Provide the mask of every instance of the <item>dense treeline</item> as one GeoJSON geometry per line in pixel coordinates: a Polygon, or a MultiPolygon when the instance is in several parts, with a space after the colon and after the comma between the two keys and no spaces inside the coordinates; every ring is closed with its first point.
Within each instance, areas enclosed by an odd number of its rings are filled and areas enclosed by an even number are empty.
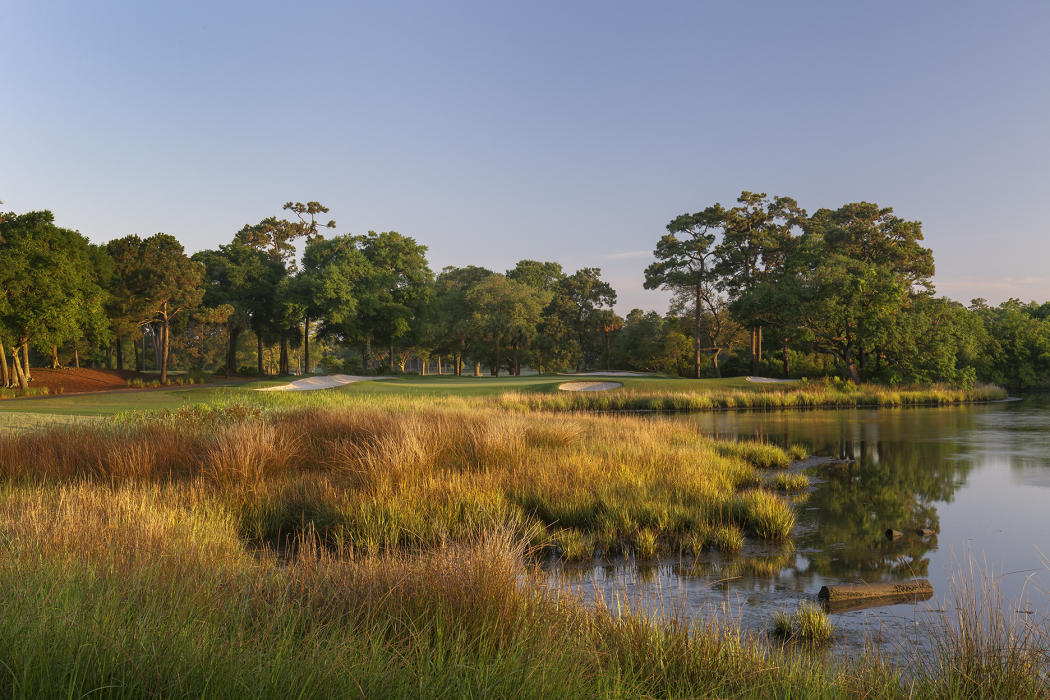
{"type": "Polygon", "coordinates": [[[329,210],[318,202],[285,204],[286,218],[270,216],[235,233],[229,242],[190,256],[172,235],[126,236],[95,246],[77,232],[56,226],[50,212],[8,213],[0,219],[0,367],[4,386],[29,387],[31,356],[55,368],[67,364],[158,370],[165,383],[169,366],[242,374],[284,374],[315,371],[387,371],[509,373],[616,368],[694,376],[746,373],[786,376],[840,374],[856,381],[971,384],[980,379],[1022,389],[1050,384],[1050,306],[1011,300],[993,308],[978,298],[968,306],[933,295],[933,253],[922,245],[921,223],[897,218],[891,209],[862,201],[808,214],[791,198],[744,192],[733,207],[717,204],[674,218],[654,249],[655,260],[645,271],[645,286],[674,292],[667,314],[634,310],[623,319],[613,312],[616,293],[594,266],[568,273],[558,263],[524,260],[502,273],[475,266],[430,270],[424,245],[395,231],[323,236],[336,222],[319,219],[329,210]]]}

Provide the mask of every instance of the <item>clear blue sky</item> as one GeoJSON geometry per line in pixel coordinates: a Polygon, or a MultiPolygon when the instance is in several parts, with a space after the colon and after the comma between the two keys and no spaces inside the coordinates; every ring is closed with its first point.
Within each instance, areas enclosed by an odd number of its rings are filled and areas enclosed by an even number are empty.
{"type": "Polygon", "coordinates": [[[52,209],[59,221],[99,242],[130,233],[172,232],[192,251],[227,242],[242,225],[276,213],[286,200],[318,200],[330,206],[341,231],[397,230],[429,245],[432,266],[480,264],[502,271],[523,257],[560,260],[566,267],[599,266],[620,292],[619,309],[664,307],[664,296],[641,290],[642,272],[656,239],[673,215],[734,199],[741,189],[791,195],[809,210],[863,199],[894,207],[900,216],[921,220],[936,259],[938,291],[958,299],[1050,298],[1050,3],[891,2],[645,3],[521,2],[319,3],[67,2],[0,0],[5,39],[0,44],[0,198],[8,210],[52,209]]]}

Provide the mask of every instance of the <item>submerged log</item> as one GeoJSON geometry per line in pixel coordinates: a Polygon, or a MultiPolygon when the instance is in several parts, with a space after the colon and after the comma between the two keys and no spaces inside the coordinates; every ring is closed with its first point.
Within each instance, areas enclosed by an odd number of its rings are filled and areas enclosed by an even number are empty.
{"type": "Polygon", "coordinates": [[[903,536],[903,532],[891,528],[886,530],[885,535],[887,539],[894,540],[899,538],[903,536]]]}
{"type": "Polygon", "coordinates": [[[935,530],[927,528],[921,528],[916,531],[919,536],[930,536],[935,534],[935,530]]]}
{"type": "Polygon", "coordinates": [[[910,599],[925,600],[932,596],[933,588],[929,581],[924,579],[884,583],[847,584],[822,587],[818,594],[818,598],[831,604],[854,603],[879,599],[910,599]]]}

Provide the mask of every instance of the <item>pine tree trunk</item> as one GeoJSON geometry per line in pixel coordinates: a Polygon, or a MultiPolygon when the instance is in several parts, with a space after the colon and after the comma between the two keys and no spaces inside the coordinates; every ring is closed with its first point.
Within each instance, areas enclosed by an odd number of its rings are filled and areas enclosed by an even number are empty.
{"type": "Polygon", "coordinates": [[[289,371],[288,344],[287,338],[281,337],[279,344],[278,374],[284,376],[288,375],[289,371]]]}
{"type": "Polygon", "coordinates": [[[694,378],[699,379],[702,375],[702,356],[700,339],[701,335],[702,301],[702,287],[698,284],[695,290],[694,338],[694,352],[695,356],[694,373],[694,378]]]}
{"type": "Polygon", "coordinates": [[[610,372],[611,368],[611,359],[610,334],[607,330],[604,333],[605,357],[605,370],[610,372]]]}
{"type": "Polygon", "coordinates": [[[115,352],[117,369],[120,371],[124,371],[124,358],[122,337],[118,336],[115,342],[115,352]]]}
{"type": "Polygon", "coordinates": [[[263,354],[263,346],[261,336],[257,331],[257,365],[258,373],[260,376],[264,375],[263,354]]]}
{"type": "Polygon", "coordinates": [[[13,385],[11,373],[6,356],[6,351],[3,344],[2,339],[0,339],[0,379],[3,387],[9,387],[13,385]]]}
{"type": "Polygon", "coordinates": [[[751,365],[751,375],[758,375],[757,351],[756,349],[757,341],[757,334],[755,328],[750,328],[750,343],[751,365]]]}
{"type": "Polygon", "coordinates": [[[310,341],[309,337],[310,331],[310,318],[308,314],[304,321],[304,339],[303,362],[302,372],[305,374],[310,372],[310,355],[309,357],[310,341]]]}
{"type": "Polygon", "coordinates": [[[759,325],[758,329],[757,344],[758,364],[760,368],[762,363],[763,355],[763,327],[759,325]]]}
{"type": "Polygon", "coordinates": [[[163,305],[163,313],[162,336],[161,343],[162,347],[161,360],[161,385],[167,384],[168,374],[168,362],[170,349],[169,342],[169,327],[168,306],[166,302],[163,305]]]}
{"type": "Polygon", "coordinates": [[[51,358],[50,369],[54,370],[60,368],[61,364],[58,357],[58,350],[57,345],[53,344],[51,347],[51,358]]]}
{"type": "Polygon", "coordinates": [[[78,344],[74,341],[73,356],[73,364],[76,369],[80,369],[80,365],[78,344]]]}
{"type": "Polygon", "coordinates": [[[233,375],[237,370],[237,363],[236,359],[238,338],[239,340],[240,329],[231,326],[228,330],[228,342],[226,358],[226,368],[228,377],[233,375]]]}

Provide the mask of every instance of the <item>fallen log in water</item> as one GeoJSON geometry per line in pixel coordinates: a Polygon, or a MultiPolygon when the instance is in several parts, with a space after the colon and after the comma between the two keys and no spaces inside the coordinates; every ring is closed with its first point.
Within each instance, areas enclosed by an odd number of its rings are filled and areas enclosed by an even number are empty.
{"type": "Polygon", "coordinates": [[[842,611],[895,603],[928,600],[933,594],[933,587],[927,579],[885,583],[847,584],[821,587],[817,597],[825,603],[826,607],[834,611],[842,611]]]}
{"type": "Polygon", "coordinates": [[[891,528],[886,530],[885,534],[886,538],[890,540],[894,540],[899,538],[903,536],[903,532],[891,528]]]}
{"type": "Polygon", "coordinates": [[[922,602],[931,599],[933,594],[930,592],[904,595],[896,595],[876,598],[842,599],[834,601],[826,600],[820,600],[821,606],[826,613],[842,613],[872,608],[908,603],[922,602]]]}

